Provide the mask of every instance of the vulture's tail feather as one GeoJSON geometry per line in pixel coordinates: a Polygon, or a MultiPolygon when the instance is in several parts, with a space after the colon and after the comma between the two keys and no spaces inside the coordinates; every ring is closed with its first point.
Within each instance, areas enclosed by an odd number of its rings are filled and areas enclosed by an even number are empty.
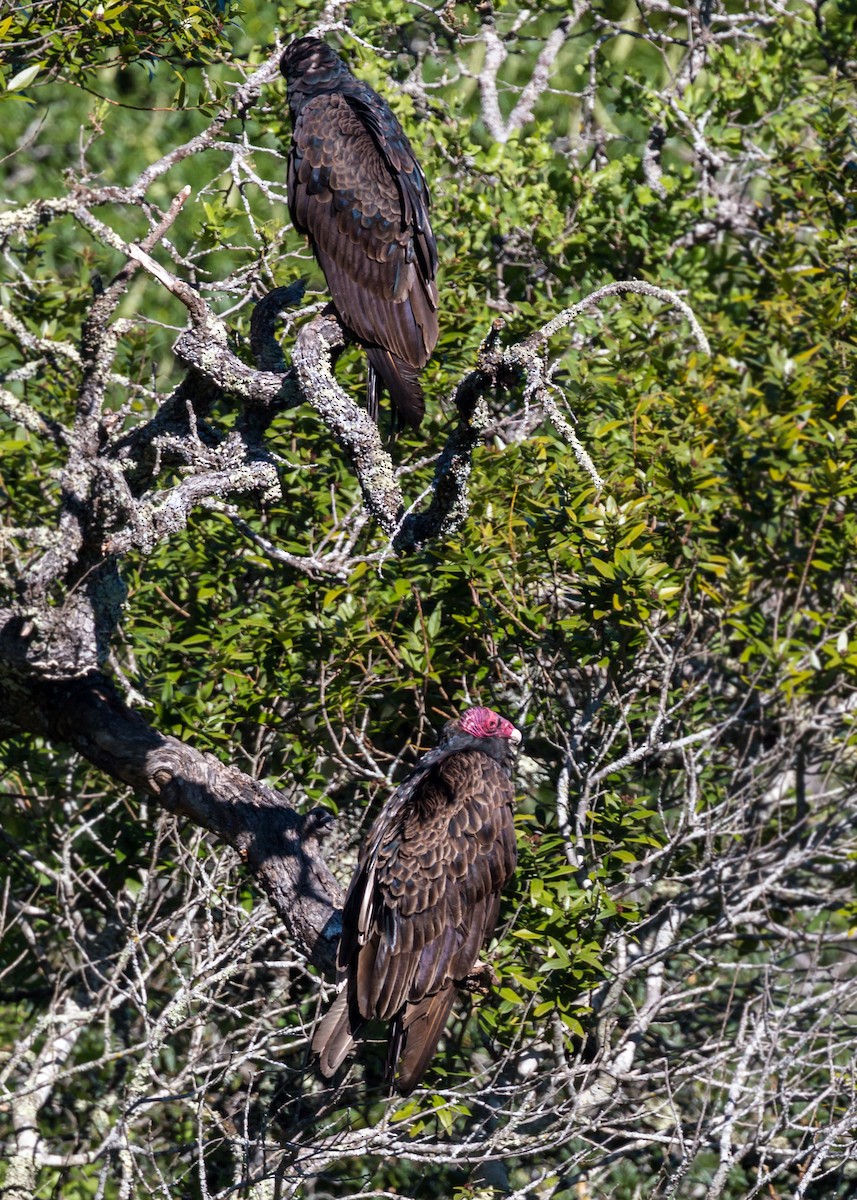
{"type": "Polygon", "coordinates": [[[439,1040],[447,1021],[455,996],[455,988],[450,982],[446,987],[414,1004],[407,1004],[402,1014],[396,1016],[392,1024],[388,1046],[387,1079],[392,1084],[394,1080],[401,1094],[408,1095],[420,1082],[435,1052],[439,1040]]]}
{"type": "Polygon", "coordinates": [[[362,1025],[362,1020],[353,1021],[349,1003],[348,988],[344,987],[332,1004],[330,1008],[316,1028],[312,1042],[312,1051],[319,1056],[319,1069],[324,1078],[331,1078],[354,1048],[356,1039],[362,1025]]]}
{"type": "Polygon", "coordinates": [[[382,384],[378,374],[370,359],[368,369],[367,392],[367,410],[370,417],[377,425],[379,424],[380,410],[380,395],[382,384]]]}
{"type": "Polygon", "coordinates": [[[380,347],[371,347],[366,349],[370,367],[368,400],[367,404],[370,414],[377,423],[379,410],[378,391],[379,378],[390,395],[394,410],[402,424],[406,424],[415,429],[419,427],[425,412],[425,406],[422,389],[419,382],[417,369],[390,352],[380,347]]]}

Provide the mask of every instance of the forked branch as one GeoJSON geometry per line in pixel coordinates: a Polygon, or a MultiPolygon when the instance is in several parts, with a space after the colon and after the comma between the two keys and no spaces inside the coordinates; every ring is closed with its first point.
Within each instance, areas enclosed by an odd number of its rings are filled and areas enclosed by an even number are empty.
{"type": "MultiPolygon", "coordinates": [[[[675,293],[638,279],[610,283],[562,312],[523,341],[503,350],[499,345],[500,325],[495,325],[480,350],[476,369],[462,380],[451,399],[459,417],[437,459],[428,503],[406,508],[399,477],[390,454],[382,444],[377,426],[335,379],[334,356],[345,344],[346,335],[334,314],[322,313],[299,331],[292,356],[293,377],[287,371],[282,387],[295,386],[317,413],[344,452],[359,483],[367,511],[385,532],[395,553],[406,553],[431,541],[452,536],[466,521],[474,450],[491,421],[485,399],[486,392],[510,391],[525,374],[525,403],[539,406],[544,416],[568,444],[597,489],[604,487],[603,479],[567,417],[561,412],[544,350],[550,339],[604,299],[631,292],[669,304],[687,320],[699,350],[709,355],[710,345],[691,307],[675,293]]],[[[266,404],[283,397],[274,371],[252,371],[229,351],[223,323],[212,313],[200,295],[133,246],[127,252],[186,305],[192,326],[179,340],[175,349],[184,362],[219,386],[238,392],[246,402],[266,404]]],[[[254,339],[254,350],[265,363],[277,361],[277,351],[264,336],[254,339]]]]}

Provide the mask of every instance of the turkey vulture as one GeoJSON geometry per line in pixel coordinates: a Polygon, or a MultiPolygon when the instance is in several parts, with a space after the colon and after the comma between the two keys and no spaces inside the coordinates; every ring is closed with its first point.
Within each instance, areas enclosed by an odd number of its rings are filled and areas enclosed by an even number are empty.
{"type": "Polygon", "coordinates": [[[312,1045],[322,1074],[331,1078],[363,1034],[364,1025],[375,1017],[389,1022],[386,1078],[406,1096],[419,1083],[435,1051],[454,1000],[455,984],[473,972],[480,950],[495,928],[502,889],[515,871],[517,854],[513,820],[514,789],[510,778],[521,734],[510,722],[488,708],[475,707],[445,725],[438,746],[424,756],[380,812],[362,846],[344,904],[342,933],[337,962],[341,990],[315,1032],[312,1045]]]}
{"type": "Polygon", "coordinates": [[[365,83],[358,80],[330,47],[317,38],[303,37],[288,45],[279,64],[287,83],[293,134],[288,166],[288,202],[293,225],[308,238],[324,274],[336,309],[344,326],[365,346],[369,362],[368,409],[378,422],[378,376],[389,391],[399,419],[417,428],[425,412],[417,374],[429,359],[437,340],[436,244],[428,218],[429,196],[426,182],[406,135],[386,102],[365,83]]]}

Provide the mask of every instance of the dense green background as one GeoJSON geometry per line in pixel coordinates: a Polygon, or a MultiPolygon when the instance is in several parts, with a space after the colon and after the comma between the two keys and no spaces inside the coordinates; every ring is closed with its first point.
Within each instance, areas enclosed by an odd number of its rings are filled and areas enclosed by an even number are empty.
{"type": "MultiPolygon", "coordinates": [[[[431,189],[440,260],[441,339],[424,376],[430,419],[394,447],[411,498],[423,491],[450,418],[449,395],[500,310],[513,342],[604,282],[637,277],[683,294],[713,345],[706,359],[671,312],[637,296],[611,302],[553,339],[558,384],[606,486],[597,494],[558,433],[546,422],[514,440],[520,392],[490,396],[500,435],[478,449],[470,519],[456,538],[399,561],[359,513],[359,495],[348,469],[308,408],[279,418],[270,443],[281,457],[283,501],[242,515],[284,551],[319,554],[356,529],[343,577],[313,578],[271,562],[222,515],[200,512],[186,532],[124,566],[129,598],[115,664],[145,701],[152,723],[290,791],[296,804],[326,803],[342,814],[332,857],[354,845],[359,824],[445,717],[472,700],[495,706],[524,726],[527,758],[521,766],[521,869],[504,911],[509,923],[497,953],[503,988],[438,1063],[435,1086],[466,1080],[480,1054],[531,1040],[557,1015],[571,1056],[587,1044],[589,991],[612,966],[608,947],[658,909],[658,882],[689,880],[703,863],[728,860],[738,835],[717,824],[706,843],[676,835],[693,773],[701,817],[742,806],[756,846],[778,836],[785,809],[765,809],[766,789],[779,781],[794,816],[803,816],[802,772],[825,781],[811,824],[853,807],[853,701],[857,659],[854,276],[857,242],[853,5],[825,3],[820,22],[803,3],[784,16],[760,3],[715,9],[761,17],[749,37],[714,38],[704,68],[677,93],[684,21],[617,2],[586,9],[528,123],[501,145],[482,122],[475,76],[484,61],[477,10],[377,1],[340,9],[348,30],[329,35],[412,131],[431,189]],[[589,776],[640,746],[665,710],[664,742],[716,729],[692,774],[682,753],[647,752],[601,776],[588,797],[581,863],[568,862],[556,809],[557,776],[573,758],[575,798],[589,776]],[[653,125],[665,128],[660,189],[645,177],[641,159],[653,125]],[[399,89],[422,52],[423,95],[399,89]],[[654,853],[654,875],[632,873],[654,853]]],[[[240,71],[261,60],[274,39],[310,30],[323,5],[168,3],[18,7],[0,19],[0,37],[19,46],[3,63],[4,203],[64,194],[73,181],[129,184],[146,165],[205,126],[240,71]]],[[[160,932],[188,902],[187,866],[221,854],[204,840],[176,840],[157,816],[56,748],[27,740],[4,746],[0,809],[10,892],[37,909],[38,955],[14,921],[4,932],[0,1049],[9,1049],[75,974],[75,945],[58,876],[70,843],[87,884],[72,906],[92,933],[150,871],[159,882],[140,918],[160,932]]],[[[287,221],[282,150],[289,142],[282,84],[255,111],[229,123],[224,140],[249,135],[256,176],[237,189],[222,151],[189,158],[152,187],[149,200],[164,207],[186,182],[194,192],[170,236],[190,276],[227,320],[244,355],[251,302],[270,287],[307,273],[312,302],[323,299],[323,281],[287,221]]],[[[252,1131],[305,1143],[307,1115],[294,1090],[313,1091],[302,1037],[285,1035],[315,1013],[316,985],[303,971],[278,975],[273,922],[258,975],[233,981],[229,1013],[206,1028],[212,1047],[241,1033],[271,989],[291,999],[268,1029],[276,1059],[251,1086],[212,1054],[210,1106],[249,1089],[252,1131]]],[[[95,272],[108,279],[122,261],[66,216],[11,241],[0,301],[36,337],[77,344],[95,272]]],[[[70,1151],[91,1148],[120,1107],[130,1065],[115,1049],[136,1044],[140,1011],[133,1006],[109,1033],[95,1022],[74,1053],[98,1068],[72,1077],[41,1115],[45,1139],[70,1151]]],[[[140,390],[113,389],[130,423],[151,409],[143,388],[171,389],[181,377],[169,349],[185,319],[180,306],[140,273],[121,308],[134,327],[121,340],[117,366],[140,390]]],[[[12,591],[16,565],[34,552],[26,526],[53,519],[56,455],[0,415],[0,499],[7,535],[0,581],[12,591]]],[[[605,1165],[565,1139],[540,1196],[579,1197],[566,1155],[599,1171],[603,1196],[659,1195],[673,1166],[655,1150],[605,1165]]],[[[354,1195],[359,1179],[401,1195],[450,1196],[467,1170],[387,1162],[350,1153],[313,1195],[354,1195]]],[[[177,1101],[152,1116],[148,1136],[161,1147],[134,1186],[159,1195],[155,1163],[185,1196],[199,1196],[192,1111],[177,1101]]],[[[819,844],[830,892],[781,901],[792,935],[848,929],[849,843],[819,844]]],[[[566,5],[543,4],[518,26],[520,5],[495,4],[497,29],[510,35],[500,101],[506,116],[566,5]]],[[[38,372],[6,383],[45,412],[68,419],[75,400],[73,373],[61,357],[38,355],[38,372]]],[[[42,1196],[119,1195],[118,1182],[94,1165],[44,1169],[42,1196]]],[[[467,1127],[466,1114],[418,1099],[401,1111],[412,1136],[467,1127]]],[[[235,1167],[226,1143],[213,1135],[205,1153],[211,1195],[226,1190],[235,1167]]],[[[260,903],[232,864],[217,864],[219,885],[237,913],[260,903]]],[[[152,1014],[169,1001],[183,962],[168,954],[148,985],[152,1014]]],[[[381,1101],[358,1092],[325,1129],[378,1120],[381,1101]]],[[[18,327],[0,321],[0,352],[7,371],[34,357],[18,327]]],[[[101,217],[129,239],[146,230],[140,211],[116,204],[101,217]]],[[[760,978],[776,944],[728,942],[722,961],[758,955],[760,978]]],[[[340,362],[338,377],[359,396],[364,364],[353,350],[340,362]]],[[[725,1194],[737,1199],[753,1186],[753,1165],[736,1166],[725,1194]]],[[[679,1194],[710,1181],[713,1163],[700,1153],[679,1194]]],[[[697,935],[721,918],[715,894],[695,914],[697,935]]],[[[843,1173],[806,1195],[845,1196],[843,1173]]],[[[526,1154],[511,1166],[514,1187],[529,1180],[526,1154]]],[[[226,400],[212,418],[225,429],[235,417],[226,400]]],[[[698,1035],[674,1029],[677,1056],[698,1035]]],[[[191,1024],[170,1052],[182,1059],[191,1024]]],[[[699,1097],[684,1100],[691,1127],[699,1097]]]]}

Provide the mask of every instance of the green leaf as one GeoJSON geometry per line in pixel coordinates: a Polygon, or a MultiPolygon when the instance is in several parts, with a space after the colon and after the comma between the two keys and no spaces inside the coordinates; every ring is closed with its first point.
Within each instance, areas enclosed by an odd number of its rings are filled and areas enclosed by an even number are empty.
{"type": "Polygon", "coordinates": [[[10,92],[23,89],[27,87],[35,81],[44,66],[44,62],[37,62],[17,72],[6,84],[6,90],[10,92]]]}

